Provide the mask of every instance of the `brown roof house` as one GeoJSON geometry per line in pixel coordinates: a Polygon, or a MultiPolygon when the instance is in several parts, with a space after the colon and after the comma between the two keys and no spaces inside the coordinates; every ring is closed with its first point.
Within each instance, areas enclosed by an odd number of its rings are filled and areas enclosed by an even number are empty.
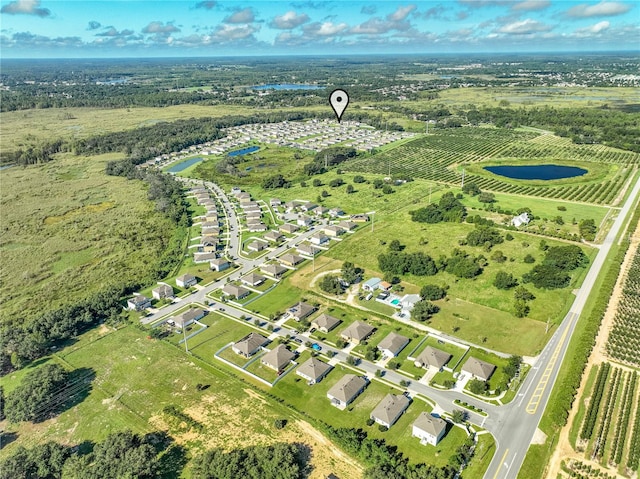
{"type": "Polygon", "coordinates": [[[409,406],[411,401],[406,395],[398,395],[388,394],[376,407],[371,413],[370,418],[374,420],[377,423],[390,428],[400,417],[409,406]]]}
{"type": "Polygon", "coordinates": [[[256,240],[254,241],[253,241],[247,245],[247,250],[256,252],[261,251],[265,249],[267,245],[268,244],[262,241],[256,240]]]}
{"type": "Polygon", "coordinates": [[[312,357],[296,369],[296,374],[307,380],[308,385],[316,384],[321,381],[333,368],[332,366],[314,357],[312,357]]]}
{"type": "Polygon", "coordinates": [[[476,378],[481,380],[486,381],[491,377],[497,367],[494,365],[478,359],[472,356],[470,356],[460,370],[464,373],[467,373],[476,378]]]}
{"type": "Polygon", "coordinates": [[[266,344],[270,341],[267,338],[257,333],[252,332],[232,345],[232,350],[238,354],[248,358],[250,357],[258,351],[266,344]]]}
{"type": "Polygon", "coordinates": [[[291,234],[296,232],[300,228],[296,225],[288,223],[279,226],[279,231],[284,233],[291,234]]]}
{"type": "Polygon", "coordinates": [[[285,254],[278,258],[277,259],[283,264],[292,267],[304,261],[306,259],[303,257],[298,255],[292,254],[285,254]]]}
{"type": "Polygon", "coordinates": [[[283,266],[279,264],[264,264],[260,266],[260,271],[265,274],[275,278],[279,278],[281,276],[289,270],[283,266]]]}
{"type": "Polygon", "coordinates": [[[429,346],[427,346],[417,357],[414,362],[417,367],[424,367],[426,368],[433,367],[439,370],[444,367],[452,357],[452,355],[439,349],[429,346]]]}
{"type": "Polygon", "coordinates": [[[249,273],[241,278],[241,282],[249,286],[257,286],[263,283],[266,279],[265,277],[256,273],[249,273]]]}
{"type": "Polygon", "coordinates": [[[412,429],[412,436],[420,439],[421,444],[429,444],[435,446],[442,439],[446,432],[447,423],[443,419],[431,415],[425,412],[422,412],[413,424],[412,429]]]}
{"type": "Polygon", "coordinates": [[[398,355],[405,347],[409,342],[409,338],[403,336],[394,332],[390,332],[378,345],[377,348],[382,352],[383,356],[390,357],[394,357],[398,355]]]}
{"type": "Polygon", "coordinates": [[[251,292],[249,289],[229,283],[223,287],[222,291],[224,295],[228,296],[232,296],[237,299],[241,299],[249,295],[251,292]]]}
{"type": "Polygon", "coordinates": [[[310,315],[318,309],[314,306],[304,302],[299,302],[290,308],[289,311],[292,318],[297,321],[304,319],[310,315]]]}
{"type": "Polygon", "coordinates": [[[276,231],[270,231],[264,235],[263,238],[271,242],[278,242],[282,240],[284,236],[280,233],[276,231]]]}
{"type": "Polygon", "coordinates": [[[160,300],[166,298],[170,299],[174,298],[174,292],[172,287],[166,284],[161,284],[152,290],[152,294],[153,298],[160,300]]]}
{"type": "Polygon", "coordinates": [[[295,354],[287,349],[285,345],[280,344],[266,354],[261,359],[261,363],[277,372],[279,374],[281,374],[290,362],[295,358],[295,354]]]}
{"type": "Polygon", "coordinates": [[[356,321],[343,330],[340,334],[345,341],[352,342],[358,344],[366,339],[374,332],[375,328],[363,322],[359,321],[356,321]]]}
{"type": "Polygon", "coordinates": [[[332,405],[343,411],[365,388],[367,384],[367,380],[365,378],[351,374],[346,374],[327,392],[327,396],[330,400],[332,405]]]}
{"type": "Polygon", "coordinates": [[[332,316],[323,313],[312,321],[311,325],[321,332],[327,333],[332,330],[340,324],[341,320],[332,316]]]}

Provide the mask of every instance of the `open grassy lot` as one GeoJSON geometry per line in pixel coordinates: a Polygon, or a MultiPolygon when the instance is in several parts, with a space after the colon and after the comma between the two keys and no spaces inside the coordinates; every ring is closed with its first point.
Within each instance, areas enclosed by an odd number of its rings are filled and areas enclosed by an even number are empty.
{"type": "Polygon", "coordinates": [[[269,317],[277,313],[284,313],[287,309],[300,300],[305,295],[305,291],[292,286],[289,278],[284,278],[274,290],[252,302],[247,307],[256,313],[269,317]]]}
{"type": "Polygon", "coordinates": [[[154,205],[146,199],[146,193],[141,183],[119,177],[107,176],[104,172],[105,162],[118,158],[117,154],[92,157],[78,157],[71,154],[64,154],[54,161],[44,165],[8,168],[0,173],[1,188],[0,201],[3,228],[0,232],[0,253],[2,257],[0,302],[3,306],[1,316],[2,320],[19,314],[29,316],[87,296],[111,284],[146,280],[151,277],[156,263],[174,231],[174,226],[154,209],[154,205]]]}
{"type": "MultiPolygon", "coordinates": [[[[345,477],[360,477],[360,469],[347,458],[333,453],[331,445],[316,431],[288,408],[259,393],[234,377],[206,365],[165,341],[149,340],[143,332],[131,327],[110,333],[104,328],[92,331],[82,336],[77,343],[61,352],[56,358],[48,358],[43,361],[61,361],[66,368],[92,368],[97,373],[90,392],[85,400],[55,418],[36,425],[24,423],[16,426],[5,426],[5,431],[16,431],[19,437],[0,451],[0,458],[8,457],[20,444],[27,447],[53,439],[66,444],[78,444],[85,440],[98,441],[113,432],[129,429],[142,433],[158,430],[167,430],[175,439],[177,443],[188,447],[191,456],[204,450],[218,447],[226,450],[253,445],[271,444],[279,441],[308,443],[313,449],[312,462],[314,469],[310,479],[322,479],[332,471],[345,477]],[[165,422],[161,408],[168,405],[175,405],[204,426],[202,434],[174,428],[165,422]],[[285,430],[277,430],[272,426],[275,418],[288,418],[289,422],[285,430]],[[196,384],[209,385],[207,389],[198,392],[196,384]]],[[[6,391],[12,389],[29,369],[28,368],[1,379],[6,391]]],[[[188,469],[182,477],[190,477],[188,469]]]]}

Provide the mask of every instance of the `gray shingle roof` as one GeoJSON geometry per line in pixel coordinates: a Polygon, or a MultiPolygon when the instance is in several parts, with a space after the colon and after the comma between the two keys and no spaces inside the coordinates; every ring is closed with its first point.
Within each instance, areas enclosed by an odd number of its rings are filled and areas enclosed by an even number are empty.
{"type": "Polygon", "coordinates": [[[318,329],[322,328],[328,331],[332,330],[334,328],[339,324],[340,324],[341,320],[332,316],[323,313],[314,320],[313,323],[318,329]]]}
{"type": "Polygon", "coordinates": [[[268,342],[268,339],[261,335],[256,333],[251,333],[234,344],[234,348],[239,351],[245,355],[249,355],[268,342]]]}
{"type": "Polygon", "coordinates": [[[366,380],[361,377],[350,374],[346,374],[328,391],[328,395],[341,401],[346,403],[353,399],[361,389],[363,389],[366,384],[366,380]]]}
{"type": "Polygon", "coordinates": [[[403,395],[398,395],[388,394],[376,407],[371,413],[371,417],[375,419],[377,418],[387,424],[392,425],[409,405],[410,403],[410,399],[403,395]]]}
{"type": "Polygon", "coordinates": [[[481,379],[486,380],[492,375],[496,368],[496,366],[471,356],[468,359],[462,367],[461,369],[463,372],[467,372],[481,379]]]}
{"type": "Polygon", "coordinates": [[[439,369],[442,367],[451,359],[452,355],[436,348],[429,346],[428,345],[416,359],[416,361],[422,364],[433,366],[439,369]]]}
{"type": "Polygon", "coordinates": [[[362,341],[367,337],[373,332],[375,328],[365,323],[359,321],[355,321],[344,330],[341,332],[341,336],[348,339],[354,339],[358,341],[362,341]]]}
{"type": "Polygon", "coordinates": [[[267,365],[278,371],[282,370],[288,365],[291,360],[295,358],[295,354],[288,350],[285,345],[281,344],[276,347],[263,356],[261,361],[267,365]]]}
{"type": "Polygon", "coordinates": [[[312,357],[300,366],[298,366],[297,373],[305,377],[310,378],[315,381],[324,376],[328,371],[332,369],[332,366],[319,360],[316,358],[312,357]]]}
{"type": "Polygon", "coordinates": [[[409,342],[409,338],[401,335],[394,332],[390,332],[377,346],[379,350],[388,350],[393,353],[397,355],[409,342]]]}
{"type": "Polygon", "coordinates": [[[446,430],[446,421],[440,418],[435,417],[423,411],[412,425],[422,430],[435,437],[438,437],[445,428],[446,430]]]}

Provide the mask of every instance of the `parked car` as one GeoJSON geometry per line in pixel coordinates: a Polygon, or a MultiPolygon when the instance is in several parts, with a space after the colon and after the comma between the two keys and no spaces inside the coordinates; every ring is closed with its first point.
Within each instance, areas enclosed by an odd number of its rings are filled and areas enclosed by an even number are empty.
{"type": "Polygon", "coordinates": [[[313,343],[310,347],[316,351],[321,351],[321,346],[316,343],[313,343]]]}

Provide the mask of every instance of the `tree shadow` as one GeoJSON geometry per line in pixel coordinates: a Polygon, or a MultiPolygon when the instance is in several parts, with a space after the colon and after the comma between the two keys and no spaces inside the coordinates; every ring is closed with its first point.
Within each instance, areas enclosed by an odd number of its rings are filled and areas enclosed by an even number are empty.
{"type": "Polygon", "coordinates": [[[187,451],[183,446],[173,443],[167,447],[165,451],[160,457],[158,463],[159,464],[157,477],[164,479],[173,479],[180,476],[188,461],[187,455],[187,451]]]}
{"type": "Polygon", "coordinates": [[[19,436],[17,432],[7,431],[2,431],[4,432],[0,432],[0,450],[1,450],[8,445],[16,440],[19,436]]]}
{"type": "Polygon", "coordinates": [[[92,383],[96,376],[95,370],[91,368],[79,368],[70,372],[64,385],[57,390],[50,398],[35,411],[34,423],[41,422],[75,406],[84,401],[89,395],[92,389],[92,383]]]}
{"type": "Polygon", "coordinates": [[[308,445],[303,443],[293,443],[297,450],[296,459],[302,473],[302,477],[306,478],[310,477],[311,473],[313,472],[314,468],[311,462],[313,456],[313,452],[312,448],[308,445]]]}

